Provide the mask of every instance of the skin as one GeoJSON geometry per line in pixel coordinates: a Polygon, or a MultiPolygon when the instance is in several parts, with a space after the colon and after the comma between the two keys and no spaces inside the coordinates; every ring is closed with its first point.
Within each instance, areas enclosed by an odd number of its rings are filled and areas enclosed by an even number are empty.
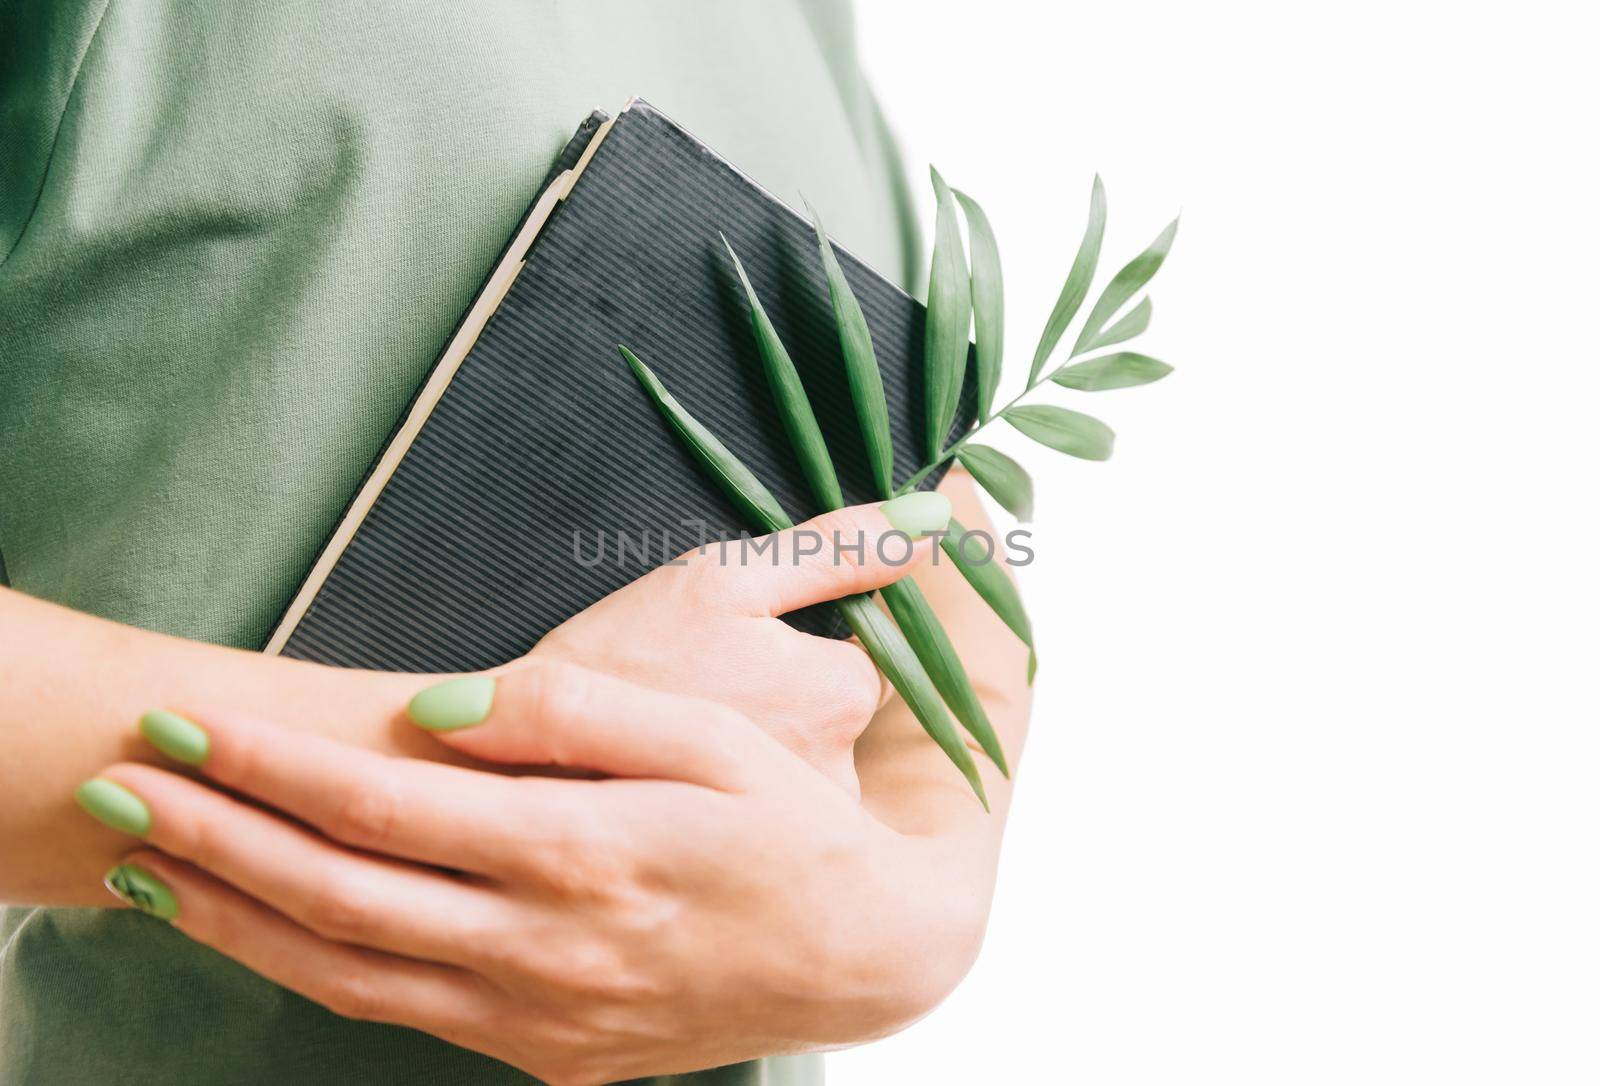
{"type": "MultiPolygon", "coordinates": [[[[799,635],[772,616],[796,606],[881,584],[905,571],[865,565],[794,571],[691,564],[659,571],[574,621],[573,630],[498,674],[494,713],[479,726],[431,737],[406,724],[400,709],[429,678],[340,672],[194,646],[33,609],[23,615],[69,627],[77,660],[97,659],[96,681],[65,684],[37,674],[59,655],[17,644],[1,656],[32,708],[28,766],[3,774],[14,798],[0,825],[0,845],[23,847],[22,872],[4,876],[77,903],[130,842],[70,809],[67,793],[95,773],[135,791],[153,811],[151,830],[131,859],[168,882],[178,898],[178,929],[344,1015],[411,1025],[514,1064],[558,1086],[690,1070],[766,1054],[837,1047],[890,1033],[932,1009],[965,973],[981,942],[1010,787],[984,762],[994,814],[988,815],[897,698],[878,707],[882,685],[858,648],[799,635]],[[132,719],[158,704],[181,711],[209,731],[212,751],[199,773],[165,764],[133,738],[132,719]],[[234,682],[148,671],[171,656],[188,668],[200,658],[234,682]],[[63,831],[95,859],[88,864],[34,835],[63,831]],[[550,765],[589,772],[584,779],[506,773],[550,765]],[[334,711],[285,690],[298,685],[334,699],[334,711]],[[92,719],[110,700],[127,706],[120,717],[92,719]],[[62,748],[87,740],[89,758],[62,748]]],[[[946,623],[1015,765],[1026,721],[1025,652],[949,566],[923,563],[917,578],[946,623]]],[[[947,483],[960,519],[984,523],[968,482],[947,483]]],[[[882,531],[876,511],[853,510],[842,523],[882,531]]]]}

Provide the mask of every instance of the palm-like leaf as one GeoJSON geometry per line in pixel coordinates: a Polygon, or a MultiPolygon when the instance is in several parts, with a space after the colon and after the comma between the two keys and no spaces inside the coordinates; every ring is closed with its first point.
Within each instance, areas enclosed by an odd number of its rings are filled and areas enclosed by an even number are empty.
{"type": "Polygon", "coordinates": [[[953,191],[966,217],[971,253],[971,298],[976,339],[976,366],[977,408],[980,421],[986,422],[991,416],[1002,364],[1004,323],[1003,280],[997,243],[985,212],[975,200],[959,190],[953,191]]]}
{"type": "Polygon", "coordinates": [[[618,345],[622,355],[667,421],[696,459],[752,524],[766,531],[776,531],[793,524],[774,497],[756,478],[716,437],[689,414],[665,388],[650,369],[627,347],[618,345]]]}
{"type": "Polygon", "coordinates": [[[874,480],[880,495],[886,498],[892,495],[894,454],[886,399],[869,329],[863,313],[828,240],[820,217],[809,203],[838,330],[847,377],[874,480]]]}
{"type": "Polygon", "coordinates": [[[765,312],[738,256],[724,236],[724,242],[746,295],[758,349],[772,391],[779,404],[784,426],[814,495],[825,509],[834,509],[843,506],[843,496],[827,447],[796,369],[770,320],[765,312]]]}
{"type": "Polygon", "coordinates": [[[1100,333],[1084,348],[1085,352],[1124,342],[1141,334],[1148,328],[1153,312],[1153,302],[1147,297],[1113,325],[1100,333]]]}
{"type": "Polygon", "coordinates": [[[972,309],[970,285],[960,234],[955,197],[935,169],[930,172],[937,197],[935,242],[929,280],[924,349],[927,442],[928,458],[933,461],[940,453],[953,423],[965,374],[972,309]]]}
{"type": "Polygon", "coordinates": [[[1009,771],[1000,742],[950,638],[927,599],[915,582],[908,578],[884,587],[881,591],[892,615],[926,669],[938,692],[955,717],[979,744],[1003,775],[1009,777],[1009,771]]]}
{"type": "Polygon", "coordinates": [[[979,484],[1005,508],[1020,520],[1026,521],[1032,518],[1034,501],[1033,484],[1028,474],[1014,459],[988,446],[968,443],[961,450],[958,459],[979,484]]]}
{"type": "Polygon", "coordinates": [[[941,542],[942,548],[975,591],[1030,650],[1029,683],[1033,681],[1036,660],[1031,624],[1019,592],[999,560],[989,554],[983,562],[976,561],[965,552],[960,542],[969,532],[953,517],[941,542]]]}
{"type": "Polygon", "coordinates": [[[1087,460],[1105,460],[1111,456],[1114,435],[1110,428],[1097,419],[1082,413],[1050,405],[1029,405],[1012,408],[1003,414],[1006,421],[1028,437],[1058,451],[1087,460]]]}
{"type": "Polygon", "coordinates": [[[1148,247],[1120,270],[1104,290],[1087,318],[1072,352],[1074,356],[1083,353],[1099,336],[1107,321],[1136,293],[1143,288],[1160,268],[1170,250],[1179,224],[1175,218],[1148,247]]]}
{"type": "Polygon", "coordinates": [[[1053,351],[1087,295],[1098,261],[1106,220],[1106,203],[1104,185],[1097,174],[1092,189],[1089,219],[1074,261],[1036,349],[1029,376],[1029,386],[1035,383],[1047,359],[1053,351]]]}
{"type": "Polygon", "coordinates": [[[1093,358],[1066,367],[1053,374],[1052,381],[1065,387],[1081,391],[1098,391],[1138,386],[1156,381],[1172,372],[1172,366],[1148,356],[1133,352],[1118,352],[1093,358]]]}

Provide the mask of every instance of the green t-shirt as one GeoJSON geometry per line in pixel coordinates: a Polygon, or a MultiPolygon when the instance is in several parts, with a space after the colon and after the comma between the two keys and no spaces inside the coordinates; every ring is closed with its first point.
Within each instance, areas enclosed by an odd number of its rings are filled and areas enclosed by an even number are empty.
{"type": "MultiPolygon", "coordinates": [[[[592,107],[612,111],[641,94],[784,198],[809,197],[846,246],[902,280],[915,252],[897,160],[855,59],[847,2],[716,0],[395,2],[149,3],[64,2],[0,5],[0,566],[16,589],[138,626],[235,646],[257,647],[566,139],[592,107]]],[[[11,908],[0,923],[0,1080],[11,1086],[72,1083],[492,1083],[528,1081],[505,1066],[408,1030],[342,1020],[192,943],[164,924],[126,911],[11,908]]],[[[688,1077],[697,1083],[812,1082],[821,1076],[817,1060],[774,1060],[688,1077]]]]}

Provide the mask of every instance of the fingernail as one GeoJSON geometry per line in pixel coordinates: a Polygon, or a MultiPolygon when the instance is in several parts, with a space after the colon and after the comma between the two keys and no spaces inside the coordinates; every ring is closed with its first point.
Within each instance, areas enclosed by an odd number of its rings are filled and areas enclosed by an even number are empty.
{"type": "Polygon", "coordinates": [[[164,754],[187,765],[200,766],[209,755],[209,736],[202,728],[182,716],[163,710],[147,712],[139,720],[139,730],[142,736],[164,754]]]}
{"type": "Polygon", "coordinates": [[[917,537],[946,528],[952,513],[951,504],[945,496],[935,491],[915,491],[887,501],[880,506],[880,511],[893,527],[913,537],[917,537]]]}
{"type": "Polygon", "coordinates": [[[145,803],[129,790],[111,781],[101,778],[95,778],[81,784],[73,795],[77,804],[90,815],[111,828],[140,837],[146,836],[151,826],[151,814],[145,803]]]}
{"type": "Polygon", "coordinates": [[[178,915],[179,907],[175,894],[165,882],[143,867],[128,862],[114,867],[105,875],[105,885],[115,896],[127,904],[151,916],[170,921],[178,915]]]}
{"type": "Polygon", "coordinates": [[[409,716],[417,726],[430,731],[450,731],[478,724],[485,720],[491,711],[495,690],[495,678],[473,675],[450,679],[425,689],[413,697],[408,707],[409,716]]]}

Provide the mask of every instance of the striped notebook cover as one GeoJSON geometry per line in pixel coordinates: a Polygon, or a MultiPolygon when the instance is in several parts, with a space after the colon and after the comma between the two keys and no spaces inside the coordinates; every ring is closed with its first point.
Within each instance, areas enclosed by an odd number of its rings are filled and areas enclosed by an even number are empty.
{"type": "MultiPolygon", "coordinates": [[[[651,366],[674,394],[763,480],[797,521],[816,512],[764,378],[741,291],[718,235],[722,231],[738,251],[810,394],[850,503],[876,498],[848,389],[828,295],[809,223],[661,113],[636,98],[614,119],[592,114],[567,147],[281,617],[265,651],[327,664],[405,671],[475,671],[517,658],[563,620],[710,536],[735,535],[746,526],[666,425],[616,350],[624,342],[651,366]]],[[[839,258],[870,325],[890,410],[898,482],[912,474],[922,446],[922,306],[842,249],[839,258]]],[[[788,617],[799,628],[835,636],[843,632],[831,609],[814,608],[788,617]]],[[[972,421],[970,387],[955,424],[962,430],[972,421]]]]}

